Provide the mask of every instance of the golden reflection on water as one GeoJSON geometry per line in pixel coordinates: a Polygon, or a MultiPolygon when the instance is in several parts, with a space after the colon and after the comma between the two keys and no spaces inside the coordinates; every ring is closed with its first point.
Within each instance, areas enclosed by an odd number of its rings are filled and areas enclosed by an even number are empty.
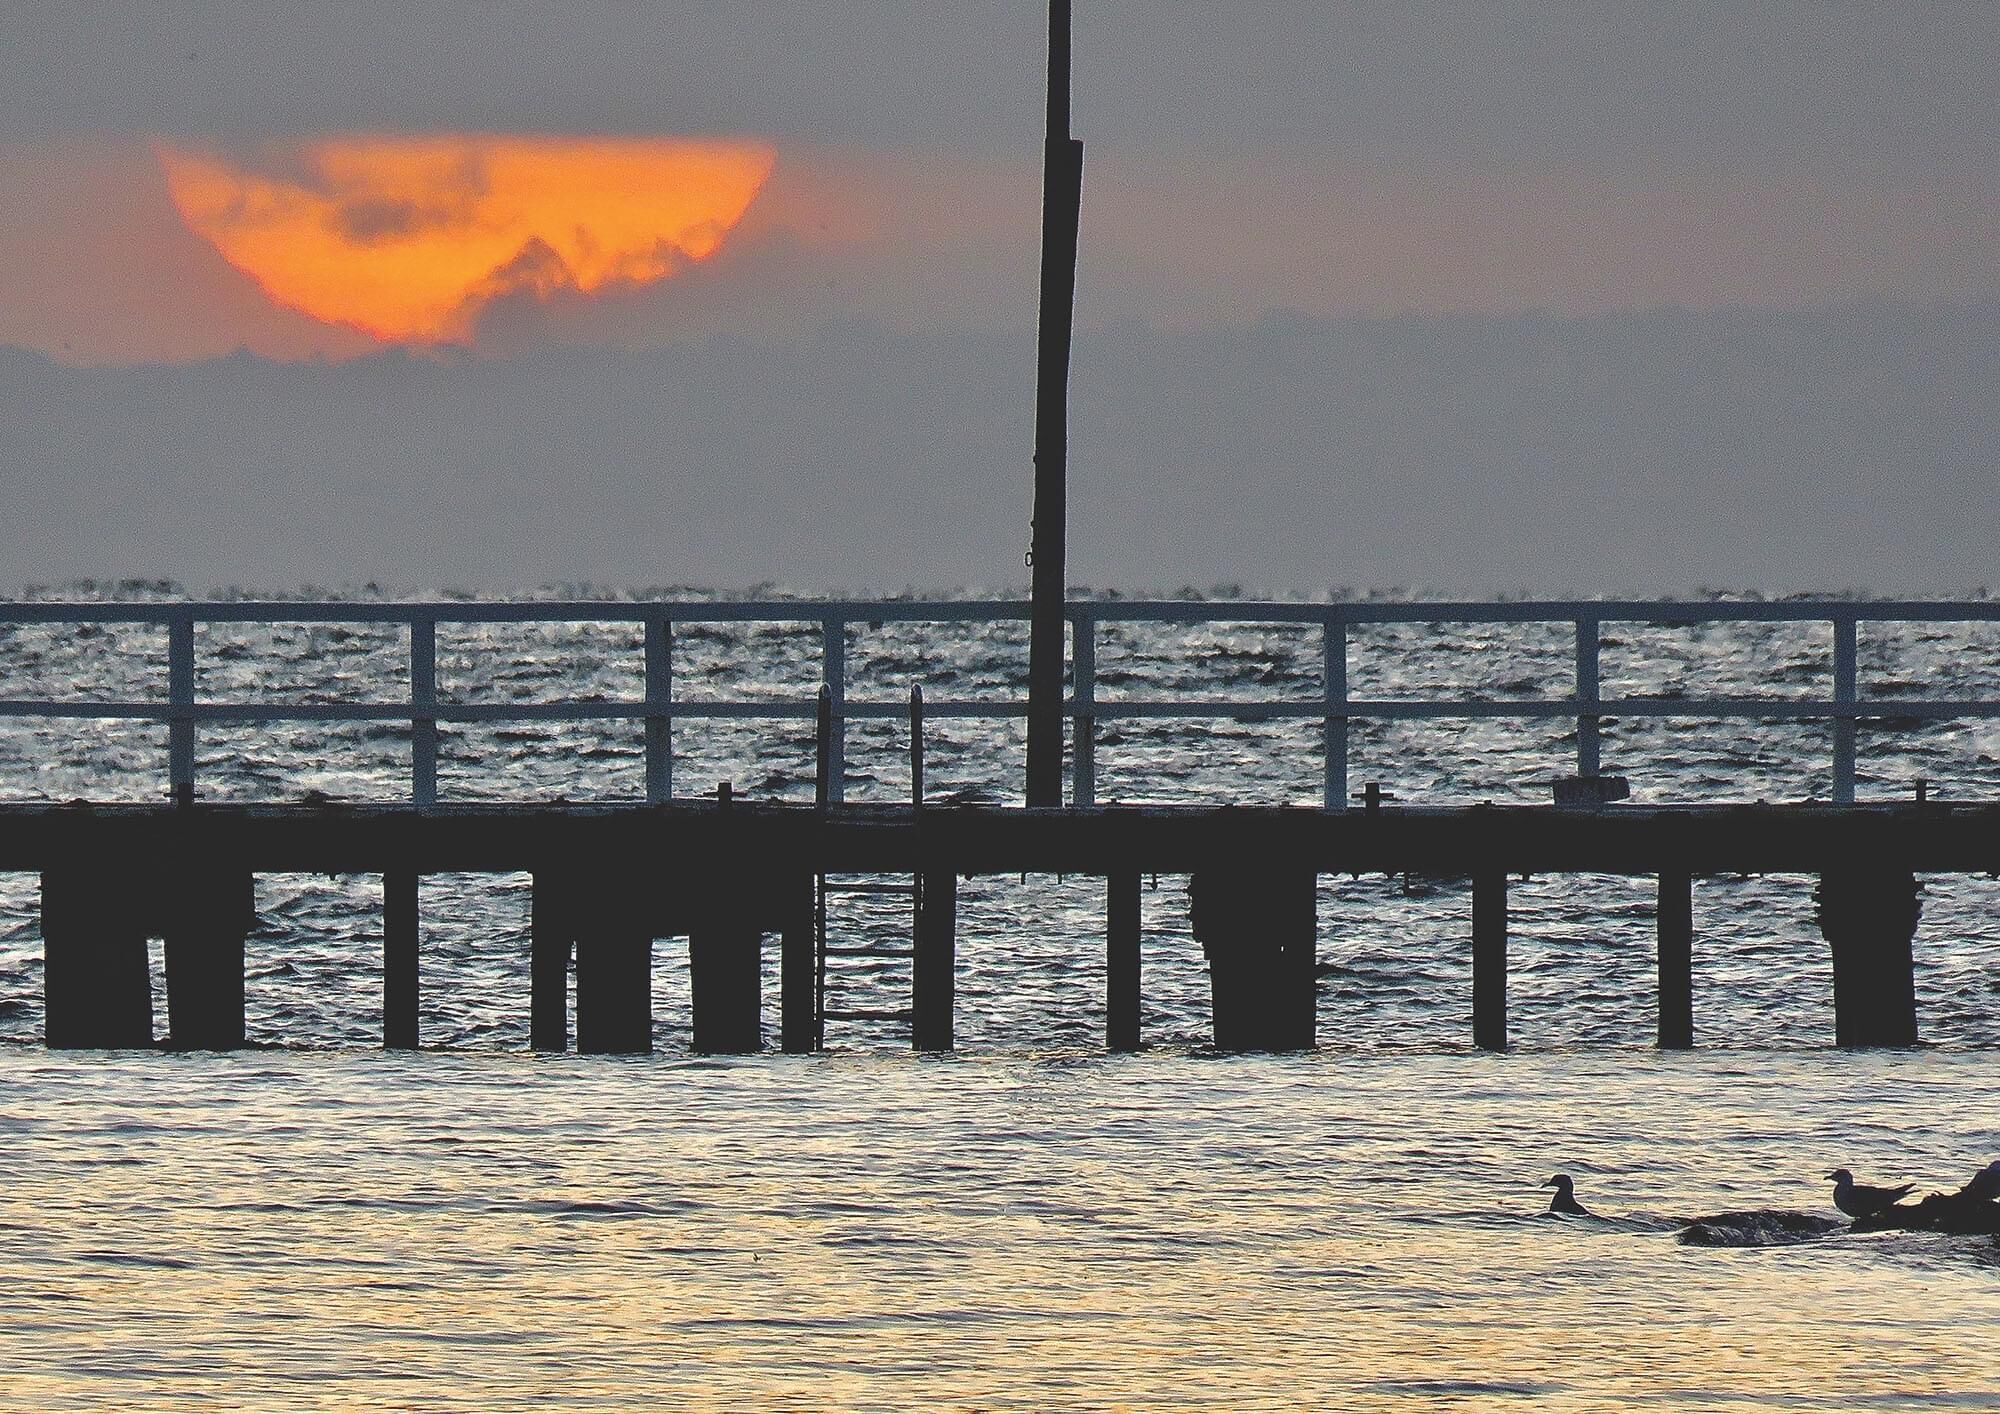
{"type": "Polygon", "coordinates": [[[26,1049],[0,1053],[0,1403],[15,1408],[176,1404],[200,1398],[262,1409],[365,1403],[432,1408],[663,1404],[1438,1408],[1773,1407],[2000,1402],[2000,1264],[1991,1241],[1844,1237],[1786,1250],[1678,1248],[1664,1220],[1743,1206],[1827,1209],[1820,1174],[1835,1162],[1932,1186],[1954,1184],[2000,1150],[1989,1103],[2000,1062],[1986,1056],[1606,1055],[975,1060],[546,1061],[494,1056],[53,1057],[26,1049]],[[1543,1219],[1535,1183],[1560,1166],[1609,1223],[1543,1219]]]}

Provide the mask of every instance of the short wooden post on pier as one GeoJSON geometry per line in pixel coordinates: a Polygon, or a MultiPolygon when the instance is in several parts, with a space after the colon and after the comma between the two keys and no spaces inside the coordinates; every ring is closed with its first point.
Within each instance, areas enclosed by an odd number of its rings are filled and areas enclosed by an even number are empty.
{"type": "Polygon", "coordinates": [[[532,878],[530,910],[531,986],[530,1025],[531,1047],[538,1051],[562,1052],[568,1048],[568,985],[575,926],[567,900],[574,889],[562,874],[552,871],[536,871],[532,878]]]}
{"type": "Polygon", "coordinates": [[[1687,1049],[1693,1046],[1692,977],[1692,877],[1688,870],[1661,870],[1657,880],[1657,905],[1656,920],[1658,987],[1658,1046],[1663,1049],[1687,1049]]]}
{"type": "Polygon", "coordinates": [[[796,870],[775,882],[784,892],[779,902],[780,960],[780,1048],[787,1054],[811,1053],[821,1046],[818,1016],[818,962],[816,940],[816,882],[812,872],[796,870]]]}
{"type": "Polygon", "coordinates": [[[1484,869],[1473,877],[1473,1012],[1475,1046],[1498,1052],[1507,1048],[1507,978],[1508,882],[1505,872],[1484,869]]]}
{"type": "Polygon", "coordinates": [[[412,869],[386,871],[383,877],[384,912],[383,955],[383,1042],[385,1049],[417,1049],[419,1042],[419,876],[412,869]]]}
{"type": "Polygon", "coordinates": [[[45,871],[41,877],[41,926],[44,954],[45,1041],[49,1048],[139,1048],[153,1045],[150,973],[145,930],[127,892],[111,887],[100,873],[80,867],[45,871]]]}
{"type": "Polygon", "coordinates": [[[1209,962],[1215,1046],[1225,1051],[1310,1049],[1314,1043],[1316,999],[1316,876],[1310,868],[1236,866],[1198,871],[1190,881],[1190,913],[1193,930],[1209,962]]]}
{"type": "Polygon", "coordinates": [[[947,870],[926,870],[920,877],[913,968],[913,1046],[920,1051],[950,1051],[954,1046],[956,897],[957,875],[947,870]]]}
{"type": "Polygon", "coordinates": [[[1918,1042],[1912,946],[1921,908],[1915,876],[1907,869],[1849,863],[1821,874],[1817,896],[1819,926],[1832,951],[1837,1045],[1845,1047],[1910,1046],[1918,1042]]]}
{"type": "Polygon", "coordinates": [[[652,1049],[651,976],[652,917],[646,892],[633,876],[638,871],[631,865],[579,880],[563,902],[575,938],[577,1051],[595,1054],[644,1054],[652,1049]]]}
{"type": "Polygon", "coordinates": [[[169,878],[164,947],[170,1043],[176,1049],[222,1050],[240,1048],[245,1042],[245,939],[255,920],[254,875],[248,870],[224,866],[183,864],[169,878]]]}
{"type": "Polygon", "coordinates": [[[1114,1052],[1137,1051],[1141,1045],[1141,915],[1140,878],[1138,871],[1126,870],[1113,873],[1107,878],[1107,971],[1106,1000],[1107,1048],[1114,1052]]]}

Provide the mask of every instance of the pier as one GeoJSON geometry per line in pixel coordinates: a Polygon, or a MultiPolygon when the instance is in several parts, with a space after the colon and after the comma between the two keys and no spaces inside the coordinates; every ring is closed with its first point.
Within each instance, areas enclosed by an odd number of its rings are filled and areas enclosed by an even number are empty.
{"type": "Polygon", "coordinates": [[[2000,872],[2000,801],[1856,800],[1856,736],[1871,719],[1996,718],[2000,701],[1861,696],[1856,673],[1858,626],[2000,620],[2000,604],[1859,602],[1482,604],[1071,602],[1069,802],[1052,808],[942,802],[926,795],[926,723],[938,718],[1020,718],[1026,705],[1013,698],[849,697],[849,630],[881,622],[992,623],[1028,617],[1027,604],[862,602],[323,604],[36,603],[0,605],[0,624],[133,625],[164,640],[164,700],[0,699],[0,716],[164,724],[168,772],[159,803],[0,804],[0,869],[40,874],[49,1046],[231,1049],[244,1043],[244,946],[256,873],[294,871],[381,875],[383,1045],[417,1046],[423,874],[526,872],[534,877],[528,1014],[535,1048],[628,1054],[651,1048],[650,954],[660,938],[688,939],[695,1050],[813,1052],[827,1043],[826,974],[843,956],[886,952],[828,935],[827,897],[843,887],[896,893],[909,901],[910,1006],[896,1013],[917,1050],[950,1050],[954,1038],[958,880],[977,874],[1051,873],[1104,880],[1103,930],[1075,945],[1105,950],[1107,1048],[1143,1045],[1138,900],[1142,875],[1188,875],[1191,923],[1209,965],[1217,1048],[1286,1051],[1315,1045],[1316,879],[1326,874],[1415,873],[1465,880],[1472,963],[1471,1039],[1488,1050],[1507,1046],[1508,886],[1519,876],[1572,873],[1640,875],[1657,880],[1658,1044],[1685,1048],[1694,1036],[1692,889],[1704,874],[1792,872],[1818,876],[1817,917],[1833,963],[1836,1036],[1842,1046],[1912,1045],[1921,1036],[1912,977],[1921,873],[2000,872]],[[1106,721],[1170,717],[1314,721],[1324,793],[1313,805],[1125,804],[1096,800],[1098,736],[1106,721]],[[1828,723],[1830,799],[1791,802],[1617,803],[1626,783],[1604,773],[1600,723],[1647,716],[1828,723]],[[1549,803],[1422,804],[1370,786],[1349,799],[1347,735],[1360,721],[1456,717],[1573,721],[1575,772],[1553,781],[1549,803]],[[1831,630],[1826,696],[1605,698],[1598,681],[1605,623],[1690,624],[1731,620],[1806,621],[1831,630]],[[1560,698],[1368,700],[1348,695],[1350,628],[1355,624],[1558,623],[1574,634],[1573,692],[1560,698]],[[212,801],[199,793],[197,740],[206,725],[359,721],[408,725],[410,786],[405,801],[212,801]],[[1305,698],[1110,698],[1096,691],[1097,637],[1117,622],[1283,624],[1320,636],[1320,692],[1305,698]],[[628,801],[440,801],[439,722],[629,721],[643,746],[645,798],[628,801]],[[406,638],[407,698],[392,702],[216,701],[196,694],[198,625],[388,624],[406,638]],[[638,658],[638,700],[472,702],[439,691],[438,626],[514,622],[620,624],[638,658]],[[812,721],[817,782],[812,801],[752,799],[725,782],[711,795],[674,790],[674,723],[698,717],[812,721]],[[777,700],[676,695],[675,627],[730,622],[811,624],[820,631],[820,682],[812,696],[777,700]],[[886,718],[906,727],[912,793],[903,801],[847,799],[846,724],[886,718]],[[164,1038],[146,964],[148,939],[165,947],[164,1038]],[[779,952],[776,1005],[761,996],[764,949],[779,952]]]}

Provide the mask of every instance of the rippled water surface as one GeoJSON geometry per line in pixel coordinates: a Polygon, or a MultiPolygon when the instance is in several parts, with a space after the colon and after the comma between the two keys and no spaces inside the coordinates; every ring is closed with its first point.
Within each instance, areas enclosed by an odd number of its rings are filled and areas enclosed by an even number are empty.
{"type": "Polygon", "coordinates": [[[1845,1235],[1786,1249],[1720,1250],[1676,1246],[1670,1220],[1763,1204],[1826,1212],[1828,1166],[1951,1185],[2000,1149],[1993,1058],[1977,1055],[1562,1054],[1477,1056],[823,1058],[726,1062],[356,1054],[66,1057],[0,1050],[0,1395],[10,1408],[173,1406],[203,1397],[251,1409],[373,1402],[410,1408],[673,1405],[1234,1408],[1990,1408],[2000,1403],[2000,1250],[1988,1239],[1845,1235]],[[1601,1220],[1540,1218],[1538,1180],[1567,1168],[1601,1220]]]}

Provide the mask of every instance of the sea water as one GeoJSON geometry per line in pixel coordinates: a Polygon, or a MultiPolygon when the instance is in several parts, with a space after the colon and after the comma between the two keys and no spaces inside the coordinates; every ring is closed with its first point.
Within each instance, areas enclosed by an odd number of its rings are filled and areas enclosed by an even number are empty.
{"type": "Polygon", "coordinates": [[[1988,1054],[1579,1051],[1217,1058],[1187,1054],[584,1060],[495,1053],[56,1056],[17,1047],[0,1053],[0,1401],[13,1408],[106,1407],[678,1407],[1814,1409],[2000,1407],[2000,1253],[1990,1239],[1845,1235],[1790,1247],[1719,1249],[1677,1246],[1673,1220],[1763,1205],[1829,1213],[1827,1168],[1952,1187],[2000,1148],[1988,1054]],[[1552,1169],[1570,1171],[1597,1220],[1537,1216],[1552,1169]]]}

